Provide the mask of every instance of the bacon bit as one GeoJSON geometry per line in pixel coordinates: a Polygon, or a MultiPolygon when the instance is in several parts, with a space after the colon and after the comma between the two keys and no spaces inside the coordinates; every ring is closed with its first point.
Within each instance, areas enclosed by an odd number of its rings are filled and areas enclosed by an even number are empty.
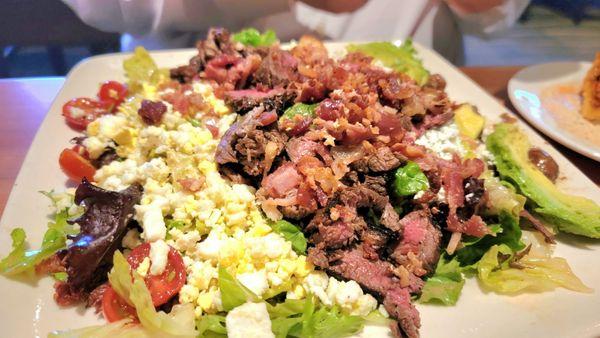
{"type": "Polygon", "coordinates": [[[68,284],[64,282],[56,282],[54,285],[55,290],[54,297],[55,302],[60,306],[70,306],[78,304],[85,300],[87,298],[83,292],[74,292],[68,284]]]}
{"type": "Polygon", "coordinates": [[[462,236],[462,232],[453,232],[449,241],[448,245],[446,249],[446,252],[450,255],[454,254],[454,253],[457,248],[462,236]]]}
{"type": "Polygon", "coordinates": [[[57,255],[59,254],[55,254],[38,263],[35,267],[36,274],[41,275],[47,275],[60,272],[65,272],[66,270],[62,259],[57,255]]]}
{"type": "Polygon", "coordinates": [[[219,136],[219,129],[215,124],[214,126],[214,122],[210,121],[209,121],[207,122],[206,122],[205,126],[210,132],[213,138],[213,139],[217,139],[219,136]]]}
{"type": "Polygon", "coordinates": [[[178,182],[184,189],[190,192],[196,192],[200,190],[202,186],[205,182],[205,178],[202,176],[198,178],[189,178],[179,179],[178,182]]]}
{"type": "Polygon", "coordinates": [[[266,126],[276,122],[278,117],[275,110],[267,112],[263,112],[258,118],[259,122],[262,126],[266,126]]]}
{"type": "Polygon", "coordinates": [[[552,244],[556,243],[554,234],[550,231],[546,225],[532,215],[526,210],[525,209],[521,211],[520,216],[526,219],[533,225],[534,229],[538,231],[544,236],[545,242],[552,244]]]}
{"type": "Polygon", "coordinates": [[[96,288],[91,292],[87,301],[87,306],[92,307],[95,309],[95,313],[98,313],[97,314],[102,312],[102,300],[104,293],[109,286],[109,284],[108,283],[104,283],[96,288]]]}
{"type": "Polygon", "coordinates": [[[270,171],[273,162],[278,152],[278,147],[277,143],[271,141],[270,140],[265,147],[264,163],[263,180],[262,184],[266,180],[268,172],[270,171]]]}
{"type": "Polygon", "coordinates": [[[269,175],[263,180],[263,187],[270,196],[279,197],[287,196],[290,191],[298,187],[302,178],[294,166],[290,161],[282,165],[269,175]]]}
{"type": "Polygon", "coordinates": [[[138,113],[144,122],[149,125],[157,125],[161,122],[162,116],[166,113],[167,109],[165,104],[159,101],[156,102],[148,100],[144,100],[141,102],[141,106],[138,113]]]}
{"type": "Polygon", "coordinates": [[[396,268],[395,267],[392,271],[396,277],[400,278],[400,284],[399,282],[400,287],[405,288],[409,286],[410,284],[409,271],[403,266],[401,265],[396,268]]]}

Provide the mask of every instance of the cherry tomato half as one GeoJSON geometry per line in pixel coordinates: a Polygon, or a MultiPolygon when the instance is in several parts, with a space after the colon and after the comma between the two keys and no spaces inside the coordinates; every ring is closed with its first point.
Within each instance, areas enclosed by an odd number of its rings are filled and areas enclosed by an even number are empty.
{"type": "Polygon", "coordinates": [[[66,148],[61,153],[59,157],[59,163],[60,167],[65,174],[72,180],[78,183],[85,177],[92,182],[96,170],[89,160],[80,155],[79,153],[72,149],[66,148]]]}
{"type": "Polygon", "coordinates": [[[125,99],[127,95],[127,87],[124,85],[116,81],[108,81],[101,85],[99,90],[98,95],[99,100],[105,102],[109,102],[112,107],[111,111],[114,111],[116,107],[122,103],[125,99]]]}
{"type": "Polygon", "coordinates": [[[113,322],[118,321],[125,318],[131,318],[137,321],[137,316],[135,308],[128,304],[114,291],[112,287],[108,286],[104,292],[102,298],[102,311],[105,319],[109,322],[113,322]]]}
{"type": "Polygon", "coordinates": [[[103,102],[88,98],[77,98],[69,101],[63,105],[62,114],[65,118],[68,125],[77,130],[85,130],[88,124],[93,121],[101,115],[110,113],[112,105],[110,102],[103,102]]]}
{"type": "MultiPolygon", "coordinates": [[[[145,282],[150,292],[154,305],[159,306],[166,303],[167,301],[178,293],[185,283],[186,279],[186,272],[182,257],[175,249],[170,248],[166,267],[164,272],[160,275],[151,275],[149,272],[145,278],[145,282]]],[[[132,268],[136,269],[147,256],[148,258],[150,251],[150,243],[144,243],[133,249],[127,259],[132,268]]]]}

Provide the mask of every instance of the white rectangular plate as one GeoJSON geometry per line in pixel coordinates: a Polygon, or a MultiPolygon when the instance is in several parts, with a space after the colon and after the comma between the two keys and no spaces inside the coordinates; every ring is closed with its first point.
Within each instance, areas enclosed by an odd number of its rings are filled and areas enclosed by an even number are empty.
{"type": "MultiPolygon", "coordinates": [[[[458,304],[453,307],[417,305],[422,317],[422,337],[463,337],[467,336],[490,337],[598,337],[600,333],[600,289],[591,294],[581,294],[562,289],[553,292],[507,297],[481,291],[474,279],[467,281],[458,304]]],[[[0,251],[4,257],[10,247],[9,231],[14,227],[24,227],[32,246],[39,245],[46,228],[49,201],[37,191],[64,188],[67,183],[57,163],[59,153],[76,134],[66,126],[61,115],[61,107],[68,99],[84,96],[94,96],[100,82],[111,80],[124,80],[122,62],[128,54],[111,54],[89,58],[74,67],[50,109],[31,146],[11,193],[0,223],[0,251]]],[[[2,337],[45,337],[51,330],[73,328],[102,323],[92,309],[76,308],[60,309],[53,300],[52,279],[45,278],[36,283],[23,283],[0,277],[0,295],[3,302],[0,311],[2,337]]],[[[420,46],[416,46],[427,69],[444,76],[448,83],[447,90],[451,98],[458,102],[469,102],[477,106],[490,123],[499,121],[499,115],[507,110],[476,84],[436,53],[420,46]]],[[[600,242],[572,236],[560,235],[555,254],[567,259],[574,272],[590,287],[600,288],[600,270],[597,263],[600,258],[600,242]]],[[[563,156],[524,123],[519,123],[529,135],[532,142],[548,151],[559,164],[561,171],[560,186],[566,191],[600,201],[600,189],[563,156]]],[[[151,53],[160,67],[171,67],[187,63],[195,50],[171,50],[151,53]]],[[[337,43],[327,45],[334,52],[343,49],[344,44],[337,43]]]]}

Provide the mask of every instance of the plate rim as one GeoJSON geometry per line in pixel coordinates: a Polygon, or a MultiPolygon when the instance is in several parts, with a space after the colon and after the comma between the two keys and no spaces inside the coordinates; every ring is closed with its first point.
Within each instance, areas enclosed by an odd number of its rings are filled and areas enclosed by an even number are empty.
{"type": "Polygon", "coordinates": [[[557,62],[542,63],[528,66],[520,70],[511,77],[508,82],[507,87],[509,98],[512,104],[522,117],[535,127],[538,131],[562,145],[590,159],[600,162],[600,148],[595,149],[586,145],[578,144],[575,138],[554,128],[550,128],[539,120],[529,113],[527,109],[522,108],[521,104],[513,92],[518,89],[516,82],[518,77],[524,75],[522,74],[540,67],[555,65],[567,65],[587,63],[591,64],[590,62],[584,61],[561,61],[557,62]]]}

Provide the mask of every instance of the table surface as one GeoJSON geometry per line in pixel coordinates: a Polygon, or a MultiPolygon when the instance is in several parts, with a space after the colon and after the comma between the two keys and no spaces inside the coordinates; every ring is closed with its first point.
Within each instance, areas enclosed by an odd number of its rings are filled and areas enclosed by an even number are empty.
{"type": "MultiPolygon", "coordinates": [[[[12,186],[32,140],[53,100],[64,82],[64,78],[58,77],[36,78],[0,80],[0,106],[2,110],[3,121],[0,125],[0,212],[3,211],[12,186]]],[[[517,66],[509,67],[465,67],[461,68],[464,73],[501,101],[510,109],[516,112],[509,101],[506,88],[509,79],[523,67],[517,66]]],[[[600,173],[598,169],[598,163],[579,154],[549,139],[548,140],[553,145],[598,185],[600,186],[600,173]]]]}

